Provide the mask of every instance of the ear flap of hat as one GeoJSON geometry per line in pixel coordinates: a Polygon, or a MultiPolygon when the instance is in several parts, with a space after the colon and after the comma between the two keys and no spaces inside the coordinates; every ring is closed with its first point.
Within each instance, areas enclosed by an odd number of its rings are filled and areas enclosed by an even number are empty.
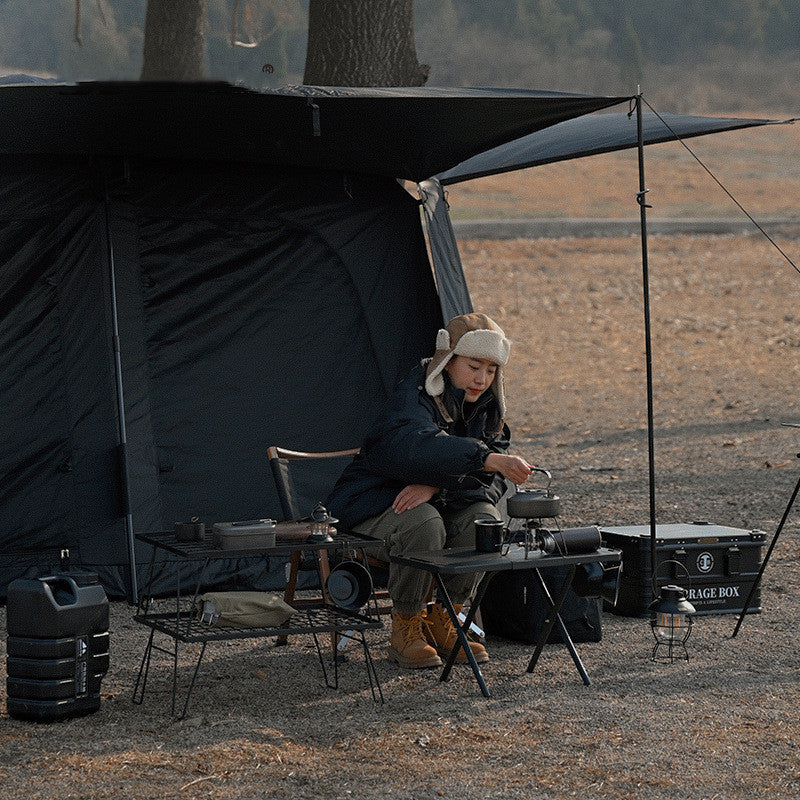
{"type": "Polygon", "coordinates": [[[450,333],[443,328],[438,330],[436,341],[436,350],[435,354],[427,366],[426,373],[425,389],[428,394],[433,397],[441,395],[444,390],[444,382],[441,373],[448,362],[452,359],[453,355],[451,348],[451,340],[450,333]]]}
{"type": "Polygon", "coordinates": [[[436,340],[436,351],[445,351],[451,349],[450,336],[446,329],[439,329],[436,340]]]}
{"type": "Polygon", "coordinates": [[[441,395],[444,390],[444,381],[442,373],[447,364],[453,358],[454,352],[447,350],[439,350],[437,347],[437,352],[429,364],[426,371],[425,389],[427,394],[433,397],[441,395]]]}
{"type": "Polygon", "coordinates": [[[504,419],[506,415],[506,408],[504,391],[503,368],[499,367],[490,390],[494,393],[497,400],[501,419],[504,419]]]}

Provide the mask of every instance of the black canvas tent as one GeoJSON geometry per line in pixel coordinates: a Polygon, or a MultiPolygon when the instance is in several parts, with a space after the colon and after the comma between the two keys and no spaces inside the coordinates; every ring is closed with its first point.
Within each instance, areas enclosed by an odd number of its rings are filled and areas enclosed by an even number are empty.
{"type": "MultiPolygon", "coordinates": [[[[279,515],[265,454],[271,443],[310,451],[354,446],[396,380],[429,349],[441,321],[471,306],[441,191],[441,182],[635,145],[622,114],[582,116],[631,99],[510,90],[293,88],[264,94],[222,84],[37,83],[16,80],[0,88],[0,389],[5,419],[0,450],[0,594],[12,578],[51,569],[66,548],[74,562],[97,571],[110,594],[123,595],[136,586],[128,567],[149,555],[133,545],[132,533],[163,529],[192,516],[210,522],[279,515]],[[435,274],[430,270],[417,201],[397,183],[397,178],[420,182],[435,274]]],[[[235,572],[243,583],[272,587],[282,582],[282,564],[238,563],[235,572]]],[[[683,118],[696,135],[764,122],[683,118]]],[[[210,581],[234,571],[222,561],[210,581]]],[[[164,570],[160,588],[168,589],[173,572],[164,570]]],[[[654,128],[645,135],[649,143],[664,134],[654,128]]]]}
{"type": "MultiPolygon", "coordinates": [[[[0,590],[19,575],[40,573],[57,565],[60,551],[68,548],[72,562],[97,571],[110,594],[120,596],[136,586],[128,567],[148,555],[133,545],[132,533],[170,528],[175,521],[197,517],[209,523],[279,515],[265,454],[272,443],[303,450],[335,449],[356,444],[395,381],[428,351],[443,317],[438,297],[449,295],[447,274],[431,274],[416,201],[395,179],[421,180],[485,150],[550,125],[627,100],[622,98],[501,90],[327,90],[305,87],[264,94],[222,84],[16,84],[0,88],[0,390],[4,420],[0,453],[0,590]]],[[[268,585],[281,580],[282,564],[262,575],[263,565],[237,564],[239,579],[268,585]]],[[[231,572],[230,564],[218,563],[219,575],[231,572]]]]}
{"type": "MultiPolygon", "coordinates": [[[[436,175],[441,184],[446,185],[485,176],[620,150],[638,146],[637,118],[634,113],[608,112],[563,121],[538,132],[526,135],[478,154],[436,175]]],[[[795,120],[780,120],[701,116],[651,112],[642,114],[642,138],[645,145],[662,143],[711,134],[772,124],[784,124],[795,120]]]]}

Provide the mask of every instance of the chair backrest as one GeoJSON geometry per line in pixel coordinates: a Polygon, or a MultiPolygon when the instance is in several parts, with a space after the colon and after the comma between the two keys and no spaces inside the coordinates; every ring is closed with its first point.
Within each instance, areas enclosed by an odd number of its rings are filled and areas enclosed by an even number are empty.
{"type": "Polygon", "coordinates": [[[286,520],[297,520],[310,516],[316,504],[324,501],[344,468],[359,451],[359,448],[326,452],[303,452],[272,446],[267,451],[271,469],[284,518],[286,520]]]}

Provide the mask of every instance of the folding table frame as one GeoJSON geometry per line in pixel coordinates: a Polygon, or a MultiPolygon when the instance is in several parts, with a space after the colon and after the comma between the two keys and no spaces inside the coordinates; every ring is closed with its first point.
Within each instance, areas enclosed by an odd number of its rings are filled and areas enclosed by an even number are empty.
{"type": "Polygon", "coordinates": [[[560,616],[560,611],[578,566],[587,563],[619,563],[622,551],[604,548],[588,553],[572,555],[545,555],[539,550],[526,549],[523,544],[512,543],[501,552],[479,553],[470,549],[459,548],[436,551],[424,551],[392,556],[393,562],[430,572],[435,582],[439,600],[445,607],[457,631],[458,638],[442,670],[440,681],[447,680],[459,650],[463,649],[484,697],[490,697],[488,686],[469,646],[467,634],[493,573],[511,570],[533,570],[549,606],[550,611],[527,667],[529,673],[533,672],[553,628],[557,624],[564,642],[585,685],[590,685],[590,680],[572,640],[560,616]],[[444,583],[445,576],[483,572],[463,625],[458,618],[444,583]],[[565,579],[553,597],[549,592],[539,569],[567,567],[565,579]]]}
{"type": "Polygon", "coordinates": [[[331,543],[295,543],[253,550],[224,550],[212,547],[211,542],[177,542],[172,532],[137,534],[137,539],[150,545],[152,549],[146,592],[140,602],[134,620],[151,628],[133,691],[133,701],[138,704],[143,703],[152,655],[155,651],[168,655],[172,661],[172,697],[171,714],[175,716],[178,692],[179,644],[200,643],[200,651],[194,666],[179,719],[185,717],[208,642],[250,638],[276,638],[302,634],[312,634],[327,687],[338,688],[338,658],[333,650],[334,677],[330,679],[318,636],[326,632],[361,643],[373,701],[383,703],[383,694],[365,635],[369,630],[383,627],[372,600],[359,612],[342,609],[325,602],[297,605],[295,614],[285,625],[274,627],[217,627],[200,622],[194,610],[203,584],[203,576],[211,560],[252,556],[287,556],[298,550],[339,550],[350,553],[382,544],[376,539],[352,535],[336,535],[331,543]],[[172,612],[153,613],[151,598],[156,553],[158,549],[173,554],[176,571],[174,608],[172,612]],[[196,571],[198,561],[201,565],[192,592],[182,595],[182,570],[189,567],[196,571]],[[155,637],[158,632],[172,640],[169,647],[159,644],[155,637]]]}

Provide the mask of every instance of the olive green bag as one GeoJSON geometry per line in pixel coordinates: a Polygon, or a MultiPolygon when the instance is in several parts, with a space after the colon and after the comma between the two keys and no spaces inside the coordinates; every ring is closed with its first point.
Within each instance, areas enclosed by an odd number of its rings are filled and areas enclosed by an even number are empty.
{"type": "Polygon", "coordinates": [[[258,591],[207,592],[197,598],[195,606],[196,613],[202,623],[219,627],[264,628],[278,627],[288,620],[294,612],[293,608],[276,595],[258,591]]]}

